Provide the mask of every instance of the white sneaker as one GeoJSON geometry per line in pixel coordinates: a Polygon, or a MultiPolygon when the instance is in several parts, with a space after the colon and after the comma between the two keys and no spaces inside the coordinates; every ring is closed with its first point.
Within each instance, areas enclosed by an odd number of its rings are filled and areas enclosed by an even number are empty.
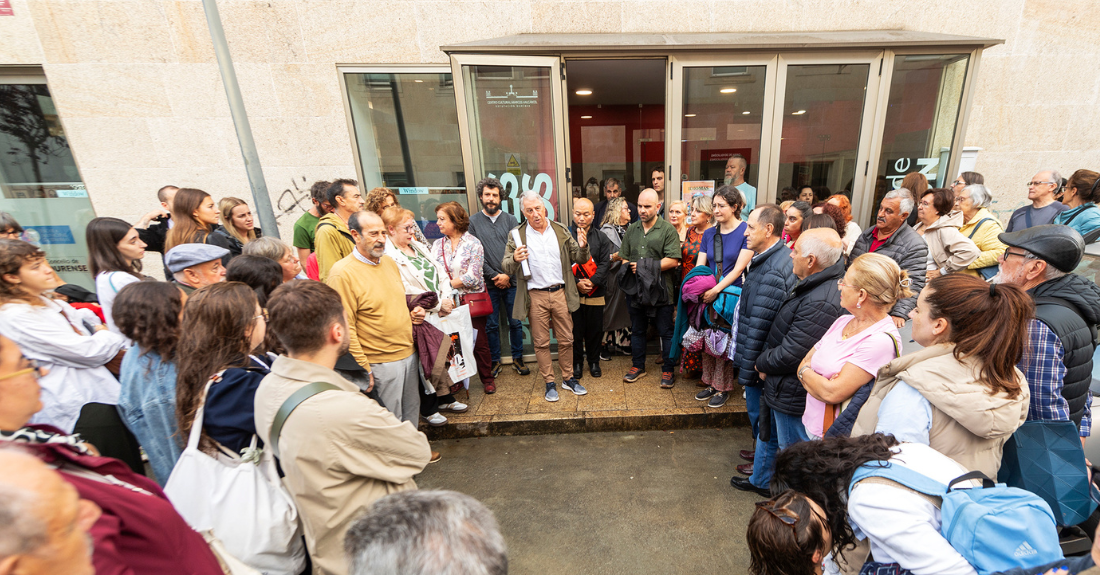
{"type": "Polygon", "coordinates": [[[438,407],[439,410],[445,410],[450,411],[456,413],[460,413],[464,412],[468,410],[468,405],[457,401],[447,404],[439,404],[438,407]]]}
{"type": "Polygon", "coordinates": [[[427,422],[432,426],[436,426],[436,427],[445,425],[448,419],[437,412],[426,418],[427,422]]]}

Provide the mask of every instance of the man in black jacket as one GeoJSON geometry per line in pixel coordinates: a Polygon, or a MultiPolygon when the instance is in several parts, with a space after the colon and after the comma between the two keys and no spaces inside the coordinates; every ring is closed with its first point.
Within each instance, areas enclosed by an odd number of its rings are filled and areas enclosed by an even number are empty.
{"type": "Polygon", "coordinates": [[[1031,394],[1028,420],[1073,420],[1083,440],[1091,434],[1091,412],[1089,387],[1091,383],[1097,325],[1100,321],[1100,286],[1072,272],[1083,258],[1084,240],[1077,231],[1065,225],[1042,225],[999,235],[998,239],[1009,247],[1002,256],[999,273],[992,281],[1014,285],[1027,291],[1035,301],[1035,319],[1029,322],[1027,328],[1028,344],[1018,367],[1025,375],[1031,394]]]}
{"type": "Polygon", "coordinates": [[[788,294],[769,331],[765,348],[756,359],[755,368],[764,385],[759,423],[760,435],[755,452],[753,473],[749,478],[733,477],[730,482],[733,487],[767,496],[776,453],[794,443],[810,439],[801,420],[805,408],[806,392],[796,371],[800,363],[842,312],[837,281],[844,276],[843,246],[838,233],[830,228],[817,228],[805,231],[798,239],[791,253],[794,274],[799,280],[788,294]]]}
{"type": "MultiPolygon", "coordinates": [[[[748,269],[741,294],[736,345],[739,383],[746,388],[746,403],[754,438],[758,437],[758,423],[763,382],[759,378],[755,367],[757,359],[764,347],[775,317],[797,279],[793,272],[791,251],[781,240],[785,214],[774,204],[764,204],[752,211],[747,220],[746,240],[748,248],[755,252],[748,269]]],[[[741,457],[751,462],[756,454],[754,450],[741,450],[741,457]]],[[[738,471],[746,475],[752,475],[752,463],[738,466],[738,471]]]]}
{"type": "Polygon", "coordinates": [[[574,377],[581,380],[586,352],[591,376],[597,378],[602,376],[599,354],[603,330],[603,322],[605,287],[610,262],[609,257],[612,247],[609,239],[602,233],[593,227],[594,209],[592,202],[585,198],[574,199],[573,212],[574,225],[570,229],[571,234],[576,240],[579,228],[586,236],[588,241],[591,261],[587,264],[573,264],[572,267],[580,298],[580,307],[572,313],[573,323],[573,344],[574,377]]]}

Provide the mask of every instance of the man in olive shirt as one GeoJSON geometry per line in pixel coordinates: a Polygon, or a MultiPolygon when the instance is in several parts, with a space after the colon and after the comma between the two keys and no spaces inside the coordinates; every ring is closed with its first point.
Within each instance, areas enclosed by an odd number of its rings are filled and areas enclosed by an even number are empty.
{"type": "Polygon", "coordinates": [[[675,277],[681,254],[681,247],[678,233],[671,223],[657,217],[662,205],[654,189],[646,189],[638,196],[639,221],[630,224],[626,231],[618,255],[611,258],[629,262],[630,270],[624,273],[638,273],[640,259],[649,259],[648,265],[659,261],[660,277],[667,294],[664,304],[653,306],[643,306],[628,295],[631,326],[632,367],[624,377],[624,382],[631,383],[645,375],[647,336],[649,324],[654,323],[662,344],[662,365],[661,388],[671,388],[674,384],[674,373],[670,355],[675,305],[673,285],[679,280],[675,277]]]}

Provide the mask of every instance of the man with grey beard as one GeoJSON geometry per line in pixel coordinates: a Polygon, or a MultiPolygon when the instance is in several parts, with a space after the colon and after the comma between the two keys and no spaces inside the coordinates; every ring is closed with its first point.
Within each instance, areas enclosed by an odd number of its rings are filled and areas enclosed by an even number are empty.
{"type": "Polygon", "coordinates": [[[418,422],[420,402],[418,365],[412,334],[412,325],[423,323],[426,313],[420,306],[408,310],[399,270],[395,262],[384,254],[387,237],[382,218],[373,212],[361,211],[349,217],[348,226],[356,245],[349,255],[333,265],[325,282],[340,294],[348,318],[349,350],[358,364],[368,371],[371,383],[366,392],[376,385],[380,401],[402,421],[418,422]]]}

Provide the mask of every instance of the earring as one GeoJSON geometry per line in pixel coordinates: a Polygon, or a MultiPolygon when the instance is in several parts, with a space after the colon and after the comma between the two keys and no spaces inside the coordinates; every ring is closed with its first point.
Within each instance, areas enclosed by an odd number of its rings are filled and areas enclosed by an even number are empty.
{"type": "Polygon", "coordinates": [[[861,309],[861,303],[857,303],[857,309],[861,309]]]}

